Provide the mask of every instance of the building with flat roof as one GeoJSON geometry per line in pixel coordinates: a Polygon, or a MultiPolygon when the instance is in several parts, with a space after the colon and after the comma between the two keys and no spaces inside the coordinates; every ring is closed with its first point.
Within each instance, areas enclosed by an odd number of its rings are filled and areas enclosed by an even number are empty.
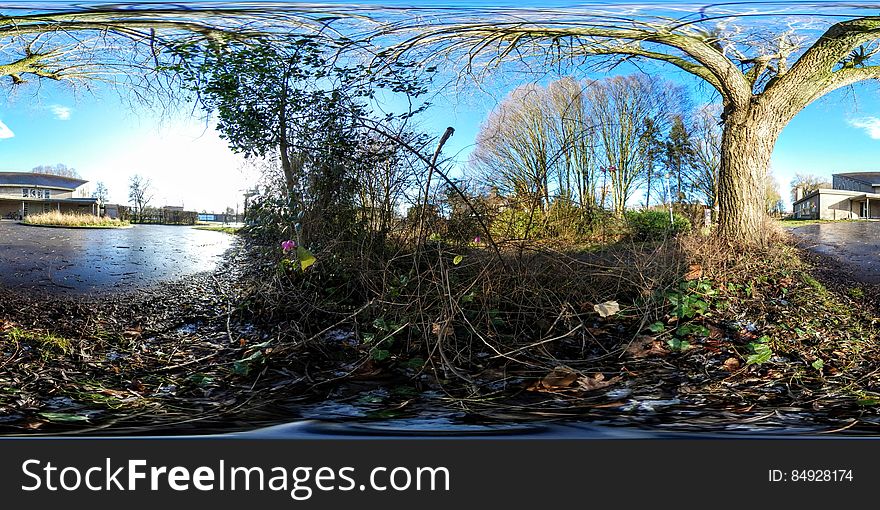
{"type": "Polygon", "coordinates": [[[813,219],[834,220],[857,219],[871,219],[880,218],[880,172],[852,172],[832,175],[832,186],[818,189],[806,194],[802,193],[800,189],[795,189],[795,200],[793,204],[794,218],[799,219],[813,219]]]}
{"type": "Polygon", "coordinates": [[[88,181],[70,177],[24,172],[0,172],[0,218],[16,218],[55,210],[64,213],[99,214],[98,199],[91,196],[91,190],[88,181]]]}

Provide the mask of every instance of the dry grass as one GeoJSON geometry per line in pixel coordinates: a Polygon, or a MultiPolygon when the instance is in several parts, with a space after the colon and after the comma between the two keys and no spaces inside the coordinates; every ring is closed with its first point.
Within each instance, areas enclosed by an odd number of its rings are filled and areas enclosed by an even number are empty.
{"type": "Polygon", "coordinates": [[[70,214],[54,211],[45,213],[28,215],[22,222],[33,225],[54,226],[75,227],[121,227],[128,226],[129,222],[87,214],[70,214]]]}

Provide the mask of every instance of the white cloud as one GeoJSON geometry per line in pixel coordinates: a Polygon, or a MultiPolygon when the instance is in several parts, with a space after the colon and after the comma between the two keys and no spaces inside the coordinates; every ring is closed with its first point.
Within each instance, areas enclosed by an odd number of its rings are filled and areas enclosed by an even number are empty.
{"type": "Polygon", "coordinates": [[[53,104],[48,107],[51,112],[55,115],[56,119],[63,121],[69,120],[73,111],[72,108],[63,105],[57,104],[53,104]]]}
{"type": "Polygon", "coordinates": [[[4,139],[11,138],[15,136],[12,130],[7,127],[1,120],[0,122],[0,139],[4,139]]]}
{"type": "Polygon", "coordinates": [[[865,117],[861,118],[849,120],[849,124],[854,127],[864,130],[868,136],[874,139],[880,140],[880,118],[874,117],[865,117]]]}

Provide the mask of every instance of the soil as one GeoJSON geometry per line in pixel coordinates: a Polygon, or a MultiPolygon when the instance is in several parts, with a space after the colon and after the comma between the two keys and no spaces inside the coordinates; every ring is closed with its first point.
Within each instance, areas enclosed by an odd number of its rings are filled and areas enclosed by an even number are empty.
{"type": "MultiPolygon", "coordinates": [[[[236,311],[244,280],[240,270],[246,256],[240,247],[230,251],[216,270],[104,297],[44,296],[7,288],[0,293],[0,434],[198,434],[242,431],[305,419],[357,422],[402,423],[415,420],[440,429],[468,423],[502,423],[567,420],[613,426],[679,431],[876,434],[880,428],[876,335],[867,309],[841,319],[828,318],[840,307],[859,303],[848,295],[852,275],[820,254],[800,253],[813,267],[809,270],[827,289],[821,300],[811,297],[812,279],[791,274],[756,275],[755,287],[748,291],[694,278],[713,287],[708,313],[684,322],[669,314],[660,329],[645,329],[624,316],[592,317],[589,329],[595,342],[587,346],[580,337],[560,338],[553,347],[557,366],[525,366],[480,354],[467,382],[425,361],[395,356],[379,362],[364,356],[363,341],[344,323],[322,330],[315,344],[288,346],[278,324],[248,323],[236,311]],[[750,362],[753,346],[772,337],[772,356],[758,364],[750,362]],[[680,328],[687,323],[705,329],[686,333],[680,328]]],[[[878,286],[860,285],[862,296],[879,296],[878,286]]]]}

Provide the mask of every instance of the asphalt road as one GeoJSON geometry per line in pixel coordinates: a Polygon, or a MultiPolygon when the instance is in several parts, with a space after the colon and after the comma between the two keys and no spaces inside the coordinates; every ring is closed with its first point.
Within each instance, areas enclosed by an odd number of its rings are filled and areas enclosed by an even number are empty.
{"type": "Polygon", "coordinates": [[[220,232],[197,230],[186,226],[137,225],[129,229],[68,229],[33,227],[10,221],[0,221],[0,285],[20,289],[31,289],[64,294],[91,294],[108,290],[130,290],[200,272],[213,270],[223,254],[232,244],[234,236],[220,232]]]}
{"type": "Polygon", "coordinates": [[[801,246],[820,254],[825,255],[836,261],[845,268],[853,279],[867,283],[880,283],[880,222],[872,221],[849,221],[845,222],[823,223],[801,226],[790,230],[796,236],[801,246]]]}

